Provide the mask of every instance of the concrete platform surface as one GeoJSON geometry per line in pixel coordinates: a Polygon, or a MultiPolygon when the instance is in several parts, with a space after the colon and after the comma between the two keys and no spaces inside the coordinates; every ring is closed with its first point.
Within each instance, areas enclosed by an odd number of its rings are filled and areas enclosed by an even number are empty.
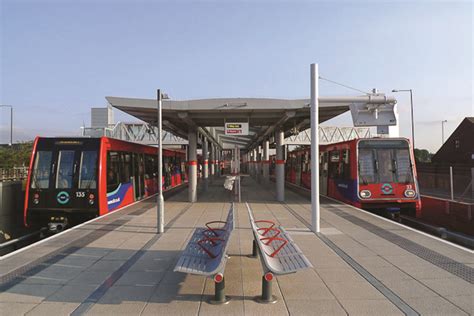
{"type": "Polygon", "coordinates": [[[212,280],[202,277],[173,272],[174,266],[194,228],[208,221],[225,219],[232,196],[223,187],[221,178],[213,180],[206,191],[200,190],[197,203],[187,203],[187,191],[183,191],[165,201],[165,234],[156,235],[156,209],[153,197],[45,241],[0,260],[0,315],[270,315],[436,315],[473,315],[474,296],[474,256],[472,252],[417,232],[346,205],[322,197],[321,220],[321,234],[315,234],[310,231],[310,201],[287,190],[285,203],[274,202],[274,185],[261,185],[249,177],[242,180],[242,201],[248,201],[253,209],[256,219],[270,219],[281,223],[289,232],[315,268],[289,275],[277,277],[273,283],[273,291],[279,300],[274,304],[258,304],[253,300],[261,291],[262,270],[259,259],[250,259],[252,234],[245,204],[236,203],[236,228],[230,243],[230,257],[225,271],[226,293],[231,299],[230,304],[218,306],[206,303],[215,288],[212,280]]]}

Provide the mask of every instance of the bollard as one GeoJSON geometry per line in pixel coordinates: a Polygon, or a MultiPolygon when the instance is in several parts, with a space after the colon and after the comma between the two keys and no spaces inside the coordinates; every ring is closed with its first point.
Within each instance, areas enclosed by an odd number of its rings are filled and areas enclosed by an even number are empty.
{"type": "Polygon", "coordinates": [[[277,300],[276,296],[272,295],[272,287],[273,273],[269,272],[266,272],[262,277],[262,295],[255,298],[258,303],[268,304],[277,302],[277,300]]]}
{"type": "Polygon", "coordinates": [[[214,298],[210,299],[208,302],[213,305],[218,305],[225,304],[229,303],[230,299],[229,297],[225,296],[225,280],[223,274],[219,273],[214,276],[215,289],[215,293],[214,298]]]}

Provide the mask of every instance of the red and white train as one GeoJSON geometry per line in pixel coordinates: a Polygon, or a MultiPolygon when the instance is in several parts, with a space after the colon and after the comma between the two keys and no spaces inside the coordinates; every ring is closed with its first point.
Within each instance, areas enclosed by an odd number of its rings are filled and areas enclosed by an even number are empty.
{"type": "MultiPolygon", "coordinates": [[[[125,206],[135,201],[155,194],[158,188],[157,169],[158,163],[157,148],[105,137],[97,138],[49,138],[37,137],[34,142],[26,188],[24,214],[24,226],[44,227],[48,225],[51,231],[60,231],[66,226],[75,224],[94,217],[101,216],[125,206]]],[[[178,150],[169,150],[163,149],[163,177],[162,182],[164,190],[175,187],[186,181],[185,162],[185,152],[178,150]]]]}
{"type": "MultiPolygon", "coordinates": [[[[357,139],[339,143],[320,146],[320,194],[328,196],[363,209],[389,212],[391,216],[401,212],[412,215],[420,215],[421,206],[414,155],[408,140],[404,138],[374,138],[370,139],[357,139]]],[[[305,148],[288,152],[285,167],[286,181],[298,186],[309,189],[311,188],[310,148],[305,148]]]]}

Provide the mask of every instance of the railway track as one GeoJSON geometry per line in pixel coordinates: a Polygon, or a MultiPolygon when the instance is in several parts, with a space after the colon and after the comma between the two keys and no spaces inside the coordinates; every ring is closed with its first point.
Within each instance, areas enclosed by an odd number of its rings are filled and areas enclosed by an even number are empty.
{"type": "Polygon", "coordinates": [[[44,228],[39,230],[35,231],[14,239],[12,239],[0,244],[0,257],[19,249],[25,247],[38,241],[45,237],[48,229],[44,228]]]}

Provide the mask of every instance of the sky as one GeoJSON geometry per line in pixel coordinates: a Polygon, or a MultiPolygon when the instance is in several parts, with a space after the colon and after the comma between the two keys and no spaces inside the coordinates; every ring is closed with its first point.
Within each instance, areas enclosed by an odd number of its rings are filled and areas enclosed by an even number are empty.
{"type": "MultiPolygon", "coordinates": [[[[409,93],[391,93],[391,89],[413,89],[416,147],[435,151],[441,146],[441,121],[446,119],[445,134],[449,135],[465,116],[474,116],[473,89],[473,3],[469,1],[397,1],[393,2],[373,1],[205,1],[174,1],[72,0],[52,1],[0,0],[0,103],[14,106],[14,141],[25,141],[37,136],[79,135],[81,125],[90,126],[90,107],[106,106],[105,96],[156,98],[156,88],[164,89],[174,100],[219,97],[309,98],[310,63],[318,63],[321,76],[367,92],[374,88],[398,98],[401,135],[409,137],[411,133],[409,93]]],[[[328,82],[320,81],[320,96],[357,95],[361,93],[328,82]]],[[[0,143],[9,143],[10,116],[8,108],[0,108],[0,143]]],[[[325,125],[352,126],[350,115],[344,114],[325,125]]],[[[115,110],[116,121],[131,121],[135,119],[115,110]]]]}

